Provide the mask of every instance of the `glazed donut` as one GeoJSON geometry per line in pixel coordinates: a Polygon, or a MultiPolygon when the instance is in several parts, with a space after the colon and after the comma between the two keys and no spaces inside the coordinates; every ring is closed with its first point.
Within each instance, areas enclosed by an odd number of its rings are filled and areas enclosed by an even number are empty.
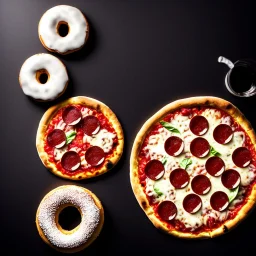
{"type": "Polygon", "coordinates": [[[25,94],[37,100],[42,101],[50,101],[55,99],[64,93],[69,81],[68,76],[65,65],[57,58],[49,54],[40,53],[42,54],[37,54],[30,57],[25,61],[21,68],[19,76],[19,82],[22,89],[25,94]]]}
{"type": "Polygon", "coordinates": [[[73,185],[64,185],[56,188],[48,193],[41,202],[37,210],[36,217],[36,224],[39,234],[43,240],[45,242],[56,250],[67,253],[71,253],[81,251],[92,243],[98,236],[102,228],[104,221],[104,213],[102,205],[98,198],[90,191],[82,187],[73,185]],[[59,223],[59,215],[62,210],[70,205],[77,208],[81,215],[81,223],[75,228],[69,231],[62,228],[59,223]]]}
{"type": "Polygon", "coordinates": [[[52,8],[46,11],[41,18],[39,22],[38,29],[39,38],[44,47],[48,50],[53,52],[57,52],[61,54],[68,54],[81,49],[86,42],[88,38],[89,32],[89,26],[87,21],[85,17],[82,12],[78,9],[74,7],[66,5],[60,5],[52,8]]]}

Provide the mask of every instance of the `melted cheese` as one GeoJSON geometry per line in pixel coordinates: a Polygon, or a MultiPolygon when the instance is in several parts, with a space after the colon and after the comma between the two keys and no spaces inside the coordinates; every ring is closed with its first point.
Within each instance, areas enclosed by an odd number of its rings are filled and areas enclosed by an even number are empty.
{"type": "MultiPolygon", "coordinates": [[[[159,133],[149,137],[148,145],[144,149],[146,155],[151,159],[157,159],[161,161],[165,158],[167,159],[165,166],[165,175],[158,181],[154,181],[147,178],[146,181],[146,193],[150,196],[154,196],[155,202],[159,202],[166,200],[170,200],[174,202],[178,211],[175,219],[179,220],[188,228],[194,230],[204,224],[207,225],[208,220],[211,218],[222,221],[226,220],[229,213],[228,209],[233,207],[236,203],[242,200],[244,194],[243,190],[224,212],[219,212],[212,209],[210,203],[210,198],[213,193],[217,191],[224,191],[227,195],[231,192],[224,187],[221,181],[221,177],[213,177],[206,172],[205,167],[206,160],[211,157],[210,153],[206,158],[201,159],[194,157],[190,152],[190,144],[193,139],[197,137],[189,130],[189,124],[191,119],[188,116],[176,115],[170,122],[171,125],[179,130],[181,134],[173,133],[162,127],[158,131],[159,133]],[[193,177],[199,174],[205,174],[210,180],[212,186],[210,192],[205,195],[200,196],[202,200],[202,207],[196,214],[191,214],[185,211],[183,207],[183,200],[187,194],[192,193],[191,183],[183,189],[175,189],[169,181],[170,171],[180,167],[180,161],[186,157],[190,157],[193,163],[186,168],[190,176],[190,182],[193,177]],[[177,157],[170,156],[165,152],[164,143],[169,136],[177,136],[182,138],[185,145],[183,153],[177,157]],[[153,190],[155,185],[162,194],[161,197],[153,190]]],[[[221,118],[221,114],[219,111],[212,109],[206,109],[201,116],[205,116],[209,123],[209,130],[202,137],[206,139],[212,147],[220,153],[222,158],[225,163],[227,169],[231,168],[237,170],[241,176],[241,185],[244,186],[248,185],[256,176],[256,172],[255,167],[251,165],[245,168],[239,168],[235,166],[232,160],[232,154],[235,149],[243,145],[245,136],[243,132],[235,132],[230,143],[226,145],[222,145],[216,142],[213,137],[213,131],[218,124],[226,124],[231,125],[231,121],[230,117],[225,117],[221,118]]]]}
{"type": "Polygon", "coordinates": [[[113,144],[113,140],[116,136],[116,135],[110,132],[105,129],[101,129],[96,135],[89,136],[85,134],[83,138],[83,142],[86,143],[86,142],[91,144],[93,146],[98,146],[102,148],[105,153],[108,153],[112,148],[113,144]]]}

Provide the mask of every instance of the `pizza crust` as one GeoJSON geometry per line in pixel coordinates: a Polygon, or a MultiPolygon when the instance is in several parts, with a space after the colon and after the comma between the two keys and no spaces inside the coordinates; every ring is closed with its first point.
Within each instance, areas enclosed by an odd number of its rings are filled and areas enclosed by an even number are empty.
{"type": "Polygon", "coordinates": [[[238,122],[248,135],[255,148],[256,142],[256,135],[249,121],[244,116],[239,109],[229,102],[220,98],[208,96],[203,96],[199,97],[194,97],[177,100],[165,106],[146,121],[136,136],[132,149],[130,160],[130,180],[133,191],[136,198],[141,207],[144,211],[155,227],[169,234],[182,238],[192,239],[216,237],[227,232],[238,224],[241,220],[245,218],[255,205],[256,199],[256,184],[253,186],[252,191],[246,203],[240,210],[234,219],[229,220],[225,222],[220,227],[209,232],[202,232],[197,234],[191,233],[184,233],[180,231],[170,230],[165,223],[160,220],[155,216],[153,208],[149,204],[140,182],[138,174],[138,163],[137,158],[140,152],[141,147],[145,138],[155,123],[159,122],[165,115],[182,107],[189,107],[189,108],[198,106],[215,107],[224,111],[233,117],[236,122],[238,122]]]}
{"type": "Polygon", "coordinates": [[[110,108],[103,103],[95,99],[83,96],[78,96],[76,97],[70,98],[56,105],[49,108],[45,113],[40,121],[36,137],[36,145],[39,156],[46,168],[47,168],[54,174],[58,176],[66,179],[77,180],[86,179],[98,176],[108,171],[114,167],[122,156],[124,141],[123,131],[121,125],[118,120],[116,116],[110,108]],[[107,159],[106,163],[99,169],[95,172],[81,173],[75,174],[71,176],[64,174],[56,168],[56,165],[48,160],[48,154],[44,151],[45,135],[48,126],[52,119],[56,114],[58,110],[64,107],[69,104],[79,104],[90,107],[97,110],[97,111],[102,112],[112,125],[117,134],[118,144],[111,157],[107,159]]]}

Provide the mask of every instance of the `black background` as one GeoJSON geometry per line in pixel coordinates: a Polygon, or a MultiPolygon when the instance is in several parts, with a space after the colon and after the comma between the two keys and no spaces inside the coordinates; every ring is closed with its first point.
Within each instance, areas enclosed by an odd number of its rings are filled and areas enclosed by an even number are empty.
{"type": "Polygon", "coordinates": [[[218,96],[230,101],[237,106],[256,128],[255,111],[255,97],[247,98],[237,98],[227,91],[224,84],[224,77],[229,68],[217,62],[217,58],[222,55],[234,61],[247,57],[256,58],[256,25],[254,1],[74,1],[0,0],[0,47],[1,159],[1,240],[1,251],[8,249],[12,255],[55,255],[60,254],[45,244],[38,235],[35,223],[35,215],[38,205],[45,194],[55,187],[65,184],[77,184],[92,190],[103,202],[106,220],[101,234],[95,242],[78,255],[99,255],[103,249],[104,255],[123,255],[140,252],[144,255],[192,255],[196,253],[210,255],[242,254],[255,248],[256,210],[233,231],[223,236],[209,240],[187,241],[163,234],[154,227],[140,208],[132,192],[129,179],[129,156],[133,141],[144,121],[167,103],[180,98],[204,95],[218,96]],[[43,165],[38,156],[35,145],[36,130],[40,119],[49,106],[70,97],[84,95],[103,101],[116,113],[124,129],[125,137],[125,145],[123,157],[117,166],[110,172],[95,179],[76,182],[65,180],[52,175],[43,165]],[[71,82],[66,92],[60,99],[50,103],[38,103],[25,96],[19,86],[18,77],[20,67],[27,58],[34,54],[46,51],[38,39],[37,28],[39,20],[44,11],[58,4],[69,4],[81,9],[88,18],[91,30],[89,41],[82,50],[67,56],[56,55],[66,64],[71,82]]]}

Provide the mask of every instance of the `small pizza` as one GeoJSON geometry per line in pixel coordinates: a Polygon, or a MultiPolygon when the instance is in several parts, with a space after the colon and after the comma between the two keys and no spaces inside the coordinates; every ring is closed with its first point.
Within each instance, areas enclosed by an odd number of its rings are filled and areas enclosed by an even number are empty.
{"type": "Polygon", "coordinates": [[[36,139],[36,144],[39,156],[46,167],[56,175],[68,179],[77,180],[91,178],[103,174],[112,168],[119,160],[122,154],[124,141],[122,128],[116,116],[111,109],[101,102],[91,98],[79,96],[71,98],[48,109],[43,116],[39,124],[36,139]]]}
{"type": "Polygon", "coordinates": [[[165,106],[148,120],[146,122],[138,133],[133,146],[130,162],[130,178],[133,191],[141,207],[154,225],[158,228],[172,235],[183,238],[208,238],[217,236],[227,232],[245,218],[255,204],[256,198],[256,154],[255,147],[256,139],[254,131],[250,124],[239,110],[229,102],[215,97],[194,97],[176,101],[165,106]]]}

